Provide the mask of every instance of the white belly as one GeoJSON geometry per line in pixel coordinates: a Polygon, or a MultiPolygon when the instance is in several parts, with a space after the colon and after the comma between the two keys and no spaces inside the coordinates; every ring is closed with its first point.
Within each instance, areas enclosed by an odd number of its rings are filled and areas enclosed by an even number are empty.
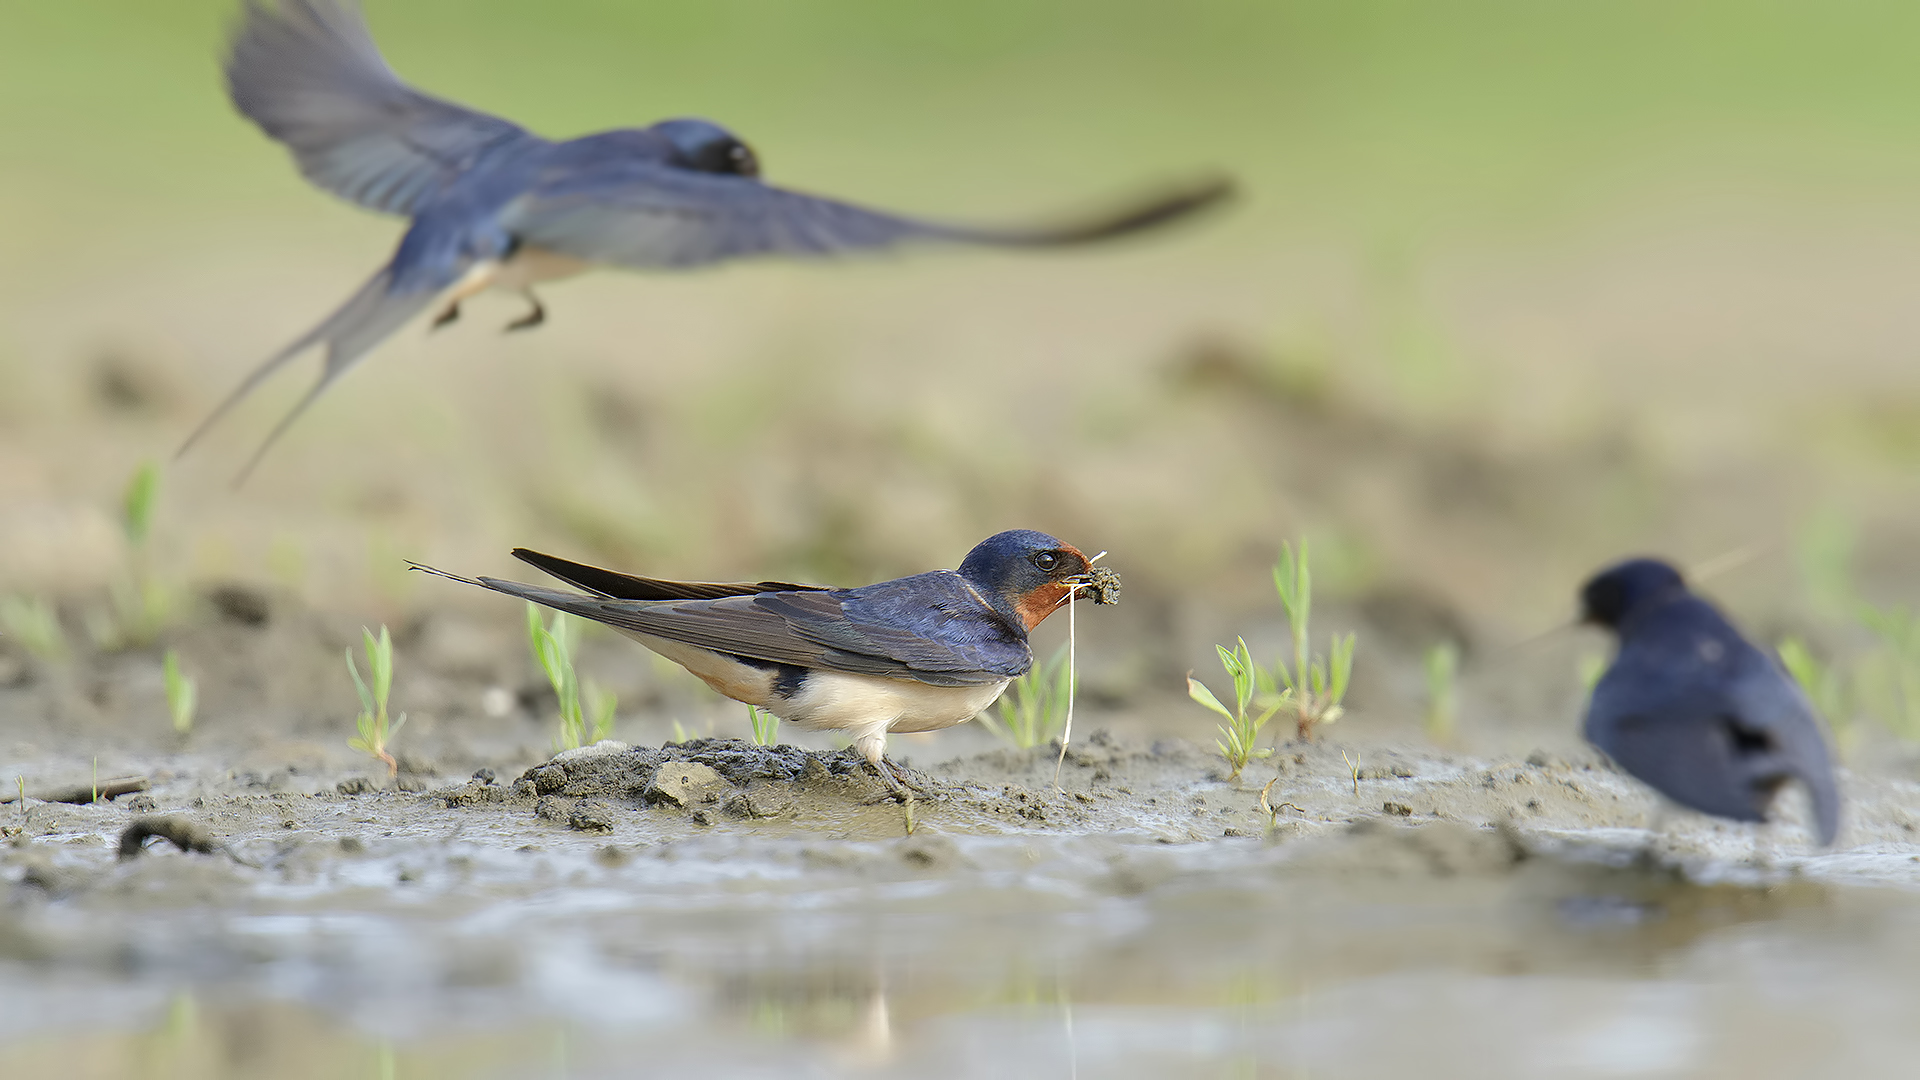
{"type": "Polygon", "coordinates": [[[490,287],[504,290],[517,291],[538,283],[577,275],[590,268],[591,264],[583,260],[534,247],[522,247],[496,269],[491,278],[490,287]]]}
{"type": "Polygon", "coordinates": [[[449,301],[458,302],[489,289],[520,292],[536,284],[576,275],[590,268],[591,264],[585,261],[538,248],[520,248],[506,261],[490,260],[475,264],[452,288],[446,296],[449,301]]]}
{"type": "Polygon", "coordinates": [[[920,732],[936,730],[966,722],[993,703],[1000,695],[1009,681],[954,687],[929,685],[917,681],[816,670],[809,674],[798,695],[774,708],[784,718],[814,729],[877,730],[885,732],[920,732]]]}
{"type": "Polygon", "coordinates": [[[878,768],[883,755],[888,732],[921,732],[943,729],[969,720],[997,700],[1010,679],[979,685],[954,687],[935,686],[913,681],[815,670],[793,699],[783,699],[773,707],[776,714],[807,727],[846,731],[856,748],[878,768]]]}
{"type": "Polygon", "coordinates": [[[812,729],[845,731],[869,758],[877,761],[883,752],[885,734],[934,731],[966,722],[993,704],[1011,680],[964,686],[937,686],[910,680],[811,669],[794,697],[783,697],[774,691],[775,672],[707,649],[646,634],[621,632],[688,670],[724,696],[769,710],[780,718],[812,729]]]}

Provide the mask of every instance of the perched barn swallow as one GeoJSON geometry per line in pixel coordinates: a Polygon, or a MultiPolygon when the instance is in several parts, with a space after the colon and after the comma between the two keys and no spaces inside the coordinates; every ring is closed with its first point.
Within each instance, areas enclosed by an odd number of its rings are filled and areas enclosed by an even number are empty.
{"type": "Polygon", "coordinates": [[[1664,562],[1645,558],[1625,561],[1597,573],[1581,589],[1582,620],[1613,630],[1619,641],[1618,655],[1596,685],[1585,721],[1584,736],[1625,770],[1675,802],[1698,811],[1740,821],[1764,822],[1777,792],[1794,779],[1802,782],[1810,793],[1820,844],[1831,845],[1839,827],[1839,797],[1820,723],[1800,689],[1775,660],[1747,641],[1712,605],[1690,592],[1679,572],[1664,562]]]}
{"type": "Polygon", "coordinates": [[[1229,194],[1229,183],[1214,179],[1137,204],[1109,216],[1060,227],[1029,229],[976,228],[899,216],[763,184],[757,155],[731,132],[703,119],[670,119],[645,128],[612,130],[556,143],[511,123],[419,92],[400,80],[383,59],[357,9],[344,0],[282,0],[277,9],[249,0],[225,67],[229,93],[238,110],[291,151],[301,172],[316,186],[371,210],[408,217],[411,222],[393,257],[333,314],[255,369],[186,441],[182,452],[269,375],[311,346],[326,347],[322,376],[252,457],[240,478],[331,383],[418,312],[443,297],[436,327],[456,319],[462,300],[490,288],[520,292],[532,306],[509,330],[539,325],[546,315],[531,286],[603,265],[645,270],[683,269],[754,256],[827,256],[928,240],[1018,247],[1074,244],[1124,235],[1186,215],[1229,194]]]}
{"type": "Polygon", "coordinates": [[[609,625],[694,674],[719,693],[808,728],[846,731],[897,799],[906,795],[897,767],[883,756],[887,733],[932,731],[963,723],[987,708],[1033,664],[1027,636],[1043,620],[1083,591],[1097,603],[1117,603],[1119,578],[1070,545],[1038,531],[1018,530],[995,534],[971,550],[958,570],[938,570],[847,590],[788,583],[693,583],[632,576],[517,548],[513,555],[586,592],[575,593],[484,577],[473,580],[415,564],[417,569],[520,598],[609,625]]]}

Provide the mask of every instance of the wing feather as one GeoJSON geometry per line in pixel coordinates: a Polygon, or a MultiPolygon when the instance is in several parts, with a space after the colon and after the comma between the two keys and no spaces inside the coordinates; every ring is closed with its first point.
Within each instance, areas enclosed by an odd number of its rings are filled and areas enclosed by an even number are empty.
{"type": "Polygon", "coordinates": [[[356,7],[342,0],[281,0],[277,8],[249,0],[225,65],[229,94],[238,110],[291,150],[301,171],[313,184],[367,208],[408,216],[484,156],[507,147],[525,148],[549,145],[511,122],[417,92],[397,77],[381,55],[356,7]]]}
{"type": "Polygon", "coordinates": [[[664,601],[710,599],[774,592],[824,591],[826,587],[782,582],[732,583],[685,582],[631,575],[575,562],[522,548],[512,550],[514,556],[565,582],[609,598],[646,601],[664,601]]]}
{"type": "Polygon", "coordinates": [[[1008,246],[1054,246],[1096,241],[1124,235],[1181,217],[1224,198],[1232,187],[1220,180],[1138,202],[1118,212],[1061,227],[1026,229],[980,228],[919,219],[771,186],[747,177],[696,172],[653,162],[624,160],[589,169],[553,170],[506,210],[503,221],[526,244],[586,260],[640,269],[684,268],[751,256],[824,256],[889,248],[914,241],[941,241],[1008,246]]]}
{"type": "Polygon", "coordinates": [[[911,680],[943,686],[982,685],[1020,676],[1032,665],[1024,635],[1013,633],[998,616],[981,606],[949,570],[855,590],[784,591],[699,600],[638,600],[573,593],[487,577],[466,578],[416,564],[414,568],[537,603],[639,635],[661,638],[752,660],[911,680]],[[920,597],[905,609],[898,601],[903,584],[920,597]],[[901,625],[900,618],[916,617],[921,625],[901,625]]]}

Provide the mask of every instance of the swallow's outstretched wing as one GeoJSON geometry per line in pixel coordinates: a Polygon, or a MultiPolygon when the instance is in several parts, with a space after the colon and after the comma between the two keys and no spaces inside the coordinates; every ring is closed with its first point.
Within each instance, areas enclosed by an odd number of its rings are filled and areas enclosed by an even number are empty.
{"type": "Polygon", "coordinates": [[[523,243],[589,261],[642,269],[689,267],[752,256],[824,256],[882,249],[920,240],[1022,247],[1070,245],[1123,236],[1183,217],[1223,200],[1233,191],[1229,181],[1214,179],[1132,203],[1118,210],[1060,226],[1019,229],[955,225],[897,215],[763,184],[754,178],[692,171],[649,162],[625,161],[598,168],[551,172],[507,208],[501,220],[523,243]]]}
{"type": "Polygon", "coordinates": [[[734,583],[683,582],[631,575],[575,562],[517,547],[510,552],[516,557],[567,583],[608,598],[647,601],[665,601],[711,599],[773,592],[828,591],[827,587],[782,582],[734,583]]]}
{"type": "Polygon", "coordinates": [[[1022,675],[1032,663],[1026,641],[1010,632],[948,571],[883,584],[909,587],[914,599],[870,593],[877,588],[765,593],[708,600],[640,601],[579,594],[486,577],[466,578],[416,564],[416,569],[520,598],[640,635],[665,639],[753,661],[903,679],[944,686],[986,685],[1022,675]]]}
{"type": "Polygon", "coordinates": [[[281,0],[276,10],[260,0],[249,0],[225,66],[230,96],[236,107],[271,137],[289,146],[303,174],[315,185],[370,209],[408,216],[460,174],[491,154],[547,145],[544,141],[508,121],[417,92],[397,77],[379,52],[358,10],[346,0],[281,0]]]}

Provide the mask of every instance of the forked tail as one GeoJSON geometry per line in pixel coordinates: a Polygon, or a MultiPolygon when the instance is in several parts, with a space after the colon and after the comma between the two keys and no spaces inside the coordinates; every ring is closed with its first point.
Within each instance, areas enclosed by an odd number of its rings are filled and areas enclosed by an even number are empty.
{"type": "Polygon", "coordinates": [[[432,301],[438,290],[395,292],[390,289],[393,274],[391,264],[377,272],[340,307],[317,326],[262,363],[194,430],[177,451],[176,457],[183,455],[218,421],[272,375],[312,346],[325,344],[326,354],[320,378],[270,433],[235,477],[234,486],[242,485],[267,452],[328,387],[381,342],[432,301]]]}

